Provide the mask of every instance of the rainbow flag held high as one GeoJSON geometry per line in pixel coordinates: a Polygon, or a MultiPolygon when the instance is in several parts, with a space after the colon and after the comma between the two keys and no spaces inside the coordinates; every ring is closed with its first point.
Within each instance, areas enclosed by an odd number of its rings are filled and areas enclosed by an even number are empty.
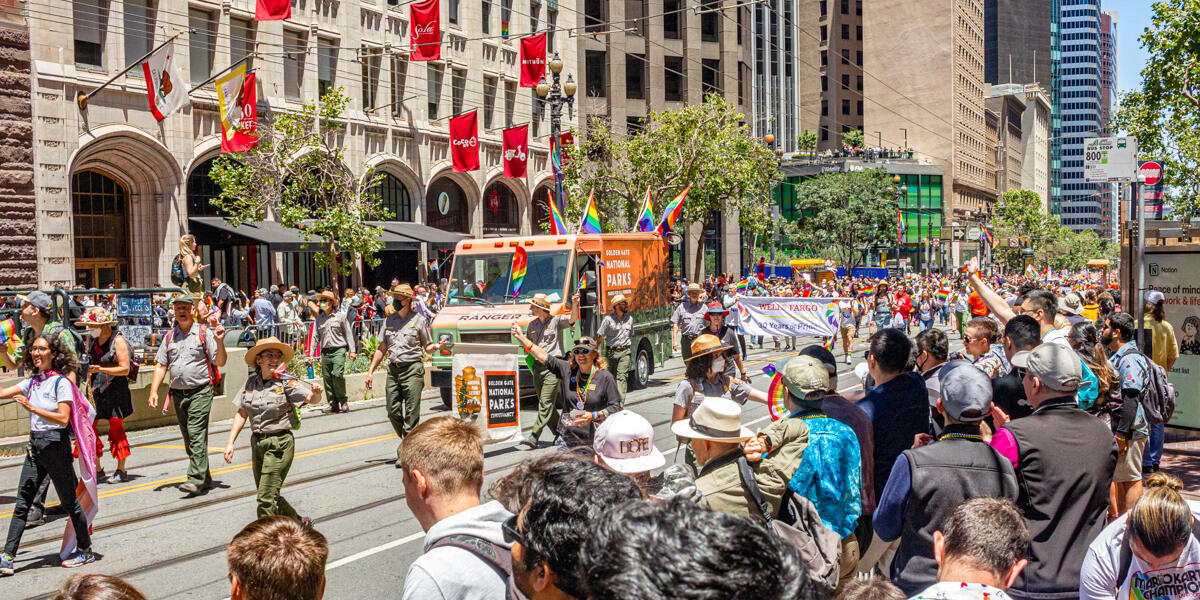
{"type": "Polygon", "coordinates": [[[578,289],[580,291],[584,291],[587,286],[587,278],[586,274],[582,274],[580,278],[578,289]]]}
{"type": "Polygon", "coordinates": [[[904,222],[902,210],[898,209],[898,216],[897,229],[898,237],[902,238],[905,227],[904,226],[904,222]]]}
{"type": "Polygon", "coordinates": [[[512,295],[514,299],[518,297],[526,274],[528,261],[527,252],[523,247],[517,246],[514,252],[511,268],[511,285],[512,295]]]}
{"type": "Polygon", "coordinates": [[[745,292],[749,289],[749,280],[745,278],[736,283],[736,291],[740,293],[745,292]]]}
{"type": "Polygon", "coordinates": [[[586,234],[597,234],[602,233],[599,218],[594,199],[594,190],[589,192],[588,203],[580,223],[579,232],[586,234]]]}
{"type": "Polygon", "coordinates": [[[10,318],[0,322],[0,347],[11,357],[17,349],[20,343],[15,322],[10,318]]]}
{"type": "Polygon", "coordinates": [[[830,336],[823,345],[825,349],[831,352],[833,351],[835,343],[835,337],[830,336]]]}
{"type": "Polygon", "coordinates": [[[937,297],[940,302],[944,303],[948,301],[950,294],[949,290],[943,289],[939,289],[937,293],[937,297]]]}
{"type": "Polygon", "coordinates": [[[549,190],[547,190],[548,202],[551,218],[551,229],[550,233],[553,235],[563,235],[567,233],[567,228],[555,202],[553,196],[549,190]]]}
{"type": "Polygon", "coordinates": [[[1037,277],[1040,275],[1035,268],[1031,265],[1027,265],[1024,274],[1027,277],[1037,277]]]}
{"type": "Polygon", "coordinates": [[[993,248],[998,246],[998,243],[990,231],[987,227],[983,227],[982,230],[983,235],[988,244],[993,248]]]}
{"type": "Polygon", "coordinates": [[[857,298],[861,300],[865,300],[872,297],[874,293],[870,288],[864,288],[857,293],[857,298]]]}
{"type": "Polygon", "coordinates": [[[637,231],[642,232],[651,232],[655,231],[652,201],[650,188],[648,186],[645,203],[636,223],[637,231]]]}
{"type": "Polygon", "coordinates": [[[683,204],[692,186],[688,185],[667,205],[662,219],[658,228],[659,235],[667,236],[671,231],[682,210],[683,204]]]}

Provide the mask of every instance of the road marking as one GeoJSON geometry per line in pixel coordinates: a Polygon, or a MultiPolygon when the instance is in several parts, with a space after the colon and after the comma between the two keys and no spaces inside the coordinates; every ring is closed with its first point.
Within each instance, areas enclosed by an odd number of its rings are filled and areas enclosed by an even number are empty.
{"type": "MultiPolygon", "coordinates": [[[[159,449],[182,450],[187,449],[182,445],[169,445],[152,444],[148,445],[133,446],[137,449],[159,449]]],[[[208,447],[208,452],[215,452],[222,453],[225,449],[222,447],[208,447]]]]}
{"type": "Polygon", "coordinates": [[[388,550],[425,537],[425,532],[418,532],[392,541],[348,556],[328,564],[326,568],[327,572],[345,565],[384,551],[388,550]]]}

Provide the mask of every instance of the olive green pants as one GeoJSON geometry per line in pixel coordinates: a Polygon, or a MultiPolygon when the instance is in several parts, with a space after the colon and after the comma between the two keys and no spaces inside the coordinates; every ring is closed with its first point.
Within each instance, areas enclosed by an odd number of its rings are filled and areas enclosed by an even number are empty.
{"type": "Polygon", "coordinates": [[[557,424],[559,417],[557,402],[559,392],[560,378],[548,370],[541,362],[535,362],[532,373],[534,381],[534,386],[538,401],[538,413],[534,426],[530,433],[531,438],[537,440],[545,427],[550,426],[552,431],[557,431],[557,424]]]}
{"type": "Polygon", "coordinates": [[[322,350],[321,359],[322,374],[325,393],[328,398],[331,407],[336,407],[340,404],[344,406],[347,402],[345,378],[344,379],[347,350],[345,347],[331,350],[322,350]]]}
{"type": "Polygon", "coordinates": [[[389,364],[386,382],[386,409],[389,420],[396,434],[402,439],[418,425],[420,416],[420,402],[424,384],[424,366],[421,360],[409,363],[389,364]]]}
{"type": "Polygon", "coordinates": [[[213,396],[213,386],[208,385],[188,391],[171,389],[169,393],[175,409],[184,447],[189,459],[187,472],[188,482],[200,486],[210,483],[212,479],[209,469],[208,452],[208,429],[213,396]]]}
{"type": "Polygon", "coordinates": [[[631,369],[631,349],[628,347],[619,349],[613,348],[606,348],[605,353],[605,357],[608,363],[608,370],[614,375],[619,393],[622,405],[624,405],[628,384],[629,373],[631,369]]]}
{"type": "Polygon", "coordinates": [[[299,519],[299,515],[294,509],[281,495],[280,491],[292,463],[294,454],[294,437],[291,430],[279,433],[262,435],[254,434],[251,439],[253,475],[257,489],[257,514],[259,518],[267,516],[285,516],[299,519]]]}

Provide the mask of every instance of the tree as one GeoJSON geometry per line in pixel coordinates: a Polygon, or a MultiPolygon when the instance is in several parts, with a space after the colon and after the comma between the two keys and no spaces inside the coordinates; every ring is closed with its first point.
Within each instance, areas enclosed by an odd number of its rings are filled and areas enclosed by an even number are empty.
{"type": "Polygon", "coordinates": [[[1122,95],[1119,110],[1115,118],[1116,127],[1138,138],[1140,159],[1163,161],[1165,170],[1165,202],[1173,208],[1176,218],[1188,219],[1200,216],[1200,88],[1200,21],[1200,0],[1167,0],[1152,4],[1154,15],[1151,27],[1146,29],[1140,39],[1142,46],[1149,52],[1149,59],[1142,72],[1142,88],[1122,95]]]}
{"type": "Polygon", "coordinates": [[[797,146],[802,153],[807,153],[811,161],[819,140],[816,132],[810,130],[806,130],[798,136],[797,142],[797,146]]]}
{"type": "MultiPolygon", "coordinates": [[[[717,94],[708,94],[702,104],[652,114],[642,132],[629,137],[616,136],[609,125],[600,119],[590,120],[584,140],[575,144],[577,159],[570,162],[563,173],[571,202],[564,217],[570,223],[578,222],[590,191],[594,190],[599,213],[605,230],[630,230],[650,188],[656,208],[661,209],[687,185],[693,185],[675,228],[679,232],[686,224],[697,223],[708,229],[718,212],[737,211],[740,225],[748,232],[764,234],[774,229],[778,221],[771,217],[771,190],[781,176],[775,154],[755,138],[733,105],[717,94]]],[[[695,280],[703,277],[704,236],[699,235],[696,242],[695,280]]]]}
{"type": "Polygon", "coordinates": [[[825,174],[805,180],[797,188],[797,207],[803,215],[799,223],[799,231],[795,238],[799,245],[818,255],[826,253],[849,271],[864,263],[868,252],[877,247],[892,247],[897,241],[897,209],[895,201],[896,187],[890,175],[882,168],[855,172],[825,174]]]}
{"type": "MultiPolygon", "coordinates": [[[[992,233],[998,241],[1010,237],[1020,238],[1036,248],[1055,227],[1059,227],[1058,222],[1044,210],[1042,200],[1037,193],[1026,189],[1006,191],[995,207],[992,233]]],[[[1023,265],[1022,248],[1011,248],[1004,242],[993,248],[993,259],[1014,269],[1021,269],[1023,265]]]]}
{"type": "Polygon", "coordinates": [[[862,130],[851,130],[842,134],[842,144],[851,148],[861,148],[865,145],[864,134],[862,130]]]}
{"type": "MultiPolygon", "coordinates": [[[[298,113],[277,112],[258,126],[259,142],[247,153],[221,155],[214,163],[210,176],[221,189],[221,195],[212,201],[234,225],[276,217],[283,227],[297,230],[307,241],[317,239],[324,251],[315,254],[315,265],[346,275],[351,274],[354,260],[340,260],[343,253],[362,258],[370,267],[378,266],[379,260],[375,255],[382,247],[382,228],[370,225],[368,221],[386,220],[392,216],[382,207],[380,196],[372,190],[382,178],[369,169],[362,177],[355,176],[345,165],[341,114],[348,100],[339,86],[316,102],[304,104],[298,113]]],[[[336,289],[337,277],[331,277],[336,289]]]]}

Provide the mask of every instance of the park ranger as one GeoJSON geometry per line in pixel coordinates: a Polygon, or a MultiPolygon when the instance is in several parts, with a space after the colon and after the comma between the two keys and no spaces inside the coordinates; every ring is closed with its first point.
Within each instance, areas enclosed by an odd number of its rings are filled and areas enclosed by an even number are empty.
{"type": "MultiPolygon", "coordinates": [[[[579,319],[580,294],[576,293],[572,298],[572,309],[570,315],[550,316],[551,302],[544,293],[536,293],[530,302],[534,318],[529,324],[525,334],[531,342],[544,350],[551,356],[562,356],[566,354],[563,345],[563,332],[573,326],[579,319]]],[[[523,443],[532,448],[537,448],[541,431],[548,425],[556,429],[558,420],[557,401],[560,382],[558,377],[541,362],[535,362],[532,371],[534,386],[538,399],[538,415],[530,434],[523,443]]]]}
{"type": "Polygon", "coordinates": [[[317,303],[309,302],[310,312],[316,315],[315,322],[318,338],[323,382],[329,398],[331,412],[339,412],[348,411],[345,378],[345,363],[356,359],[356,341],[352,326],[347,318],[347,308],[337,309],[338,301],[333,292],[326,290],[317,295],[317,303]]]}
{"type": "Polygon", "coordinates": [[[612,312],[604,317],[597,332],[596,345],[606,342],[604,355],[608,363],[608,368],[615,378],[623,406],[627,391],[629,373],[631,369],[631,346],[633,327],[633,319],[629,311],[629,301],[623,294],[616,294],[611,300],[612,312]]]}
{"type": "Polygon", "coordinates": [[[684,361],[689,360],[692,354],[691,345],[698,335],[704,332],[708,324],[705,318],[707,307],[701,300],[702,290],[698,284],[692,283],[686,287],[687,299],[680,303],[676,308],[671,317],[672,327],[672,335],[675,351],[682,351],[684,361]]]}
{"type": "Polygon", "coordinates": [[[277,374],[278,367],[289,363],[294,356],[293,348],[274,337],[257,340],[254,346],[246,352],[245,361],[255,371],[232,401],[237,408],[223,455],[227,464],[232,462],[235,440],[248,421],[252,432],[251,445],[253,474],[257,490],[257,516],[285,516],[294,518],[308,524],[311,520],[299,516],[294,508],[281,496],[280,491],[294,458],[295,443],[292,429],[298,425],[296,409],[302,405],[320,403],[323,387],[315,383],[307,390],[291,376],[277,374]]]}
{"type": "Polygon", "coordinates": [[[386,355],[387,362],[386,395],[386,411],[395,433],[402,439],[418,425],[421,394],[424,387],[424,353],[437,351],[444,346],[444,342],[432,343],[429,320],[415,310],[413,289],[407,284],[401,284],[391,288],[392,307],[396,310],[386,318],[383,325],[382,338],[371,359],[366,382],[367,390],[372,388],[372,375],[386,355]]]}

